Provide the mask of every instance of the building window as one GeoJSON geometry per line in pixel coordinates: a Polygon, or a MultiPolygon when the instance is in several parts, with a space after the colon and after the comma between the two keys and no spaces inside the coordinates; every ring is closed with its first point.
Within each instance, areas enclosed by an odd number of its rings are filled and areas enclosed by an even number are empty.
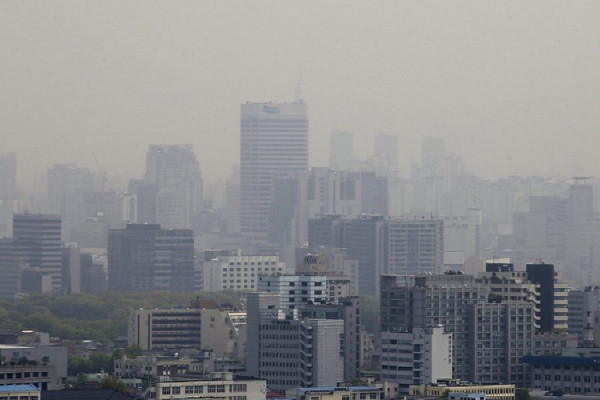
{"type": "Polygon", "coordinates": [[[163,395],[167,395],[171,394],[171,387],[162,387],[162,393],[163,395]]]}

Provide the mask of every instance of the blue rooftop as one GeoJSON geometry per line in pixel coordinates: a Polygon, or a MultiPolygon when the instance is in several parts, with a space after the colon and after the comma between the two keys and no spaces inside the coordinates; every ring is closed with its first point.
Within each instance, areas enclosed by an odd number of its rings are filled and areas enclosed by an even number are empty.
{"type": "Polygon", "coordinates": [[[33,385],[31,384],[17,384],[13,385],[4,385],[0,386],[0,393],[15,392],[24,392],[39,391],[39,389],[33,385]]]}

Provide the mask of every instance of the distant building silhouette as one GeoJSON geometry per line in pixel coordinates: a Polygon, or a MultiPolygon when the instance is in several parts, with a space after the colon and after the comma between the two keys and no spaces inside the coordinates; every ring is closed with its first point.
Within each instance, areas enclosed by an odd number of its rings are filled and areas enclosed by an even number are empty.
{"type": "Polygon", "coordinates": [[[141,291],[164,290],[179,292],[193,291],[194,278],[194,238],[192,230],[184,229],[163,229],[157,224],[128,224],[125,229],[114,229],[109,231],[108,264],[108,289],[114,291],[141,291]]]}
{"type": "Polygon", "coordinates": [[[240,136],[241,140],[240,157],[240,232],[254,241],[265,241],[268,237],[270,216],[273,210],[273,194],[275,179],[290,174],[307,172],[308,168],[308,121],[305,103],[247,103],[241,105],[241,123],[240,136]]]}
{"type": "Polygon", "coordinates": [[[20,264],[26,264],[32,267],[39,268],[40,274],[50,277],[51,291],[56,294],[61,294],[64,292],[62,271],[61,228],[61,217],[57,215],[33,214],[26,213],[13,215],[13,238],[16,248],[17,256],[20,264]]]}
{"type": "Polygon", "coordinates": [[[151,145],[148,150],[146,160],[146,171],[143,184],[138,187],[138,222],[149,223],[157,223],[166,228],[190,228],[192,224],[192,216],[201,210],[203,191],[203,183],[198,161],[191,145],[151,145]]]}

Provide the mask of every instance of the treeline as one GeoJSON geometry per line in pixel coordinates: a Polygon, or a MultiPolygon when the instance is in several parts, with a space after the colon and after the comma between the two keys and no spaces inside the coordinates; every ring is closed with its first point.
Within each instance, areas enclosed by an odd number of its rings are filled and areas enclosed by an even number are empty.
{"type": "Polygon", "coordinates": [[[243,293],[232,291],[210,293],[133,292],[90,294],[80,294],[65,296],[36,295],[17,300],[0,300],[0,326],[6,331],[29,329],[37,331],[47,332],[53,337],[75,340],[89,339],[105,343],[119,336],[125,336],[127,332],[127,322],[129,314],[132,309],[145,308],[156,308],[189,307],[192,301],[198,298],[202,300],[211,300],[220,305],[237,305],[243,293]]]}
{"type": "MultiPolygon", "coordinates": [[[[192,301],[196,299],[214,301],[217,305],[237,306],[244,293],[233,291],[223,291],[207,293],[138,292],[105,293],[99,294],[80,294],[65,296],[36,295],[19,300],[0,300],[0,326],[6,331],[29,329],[37,331],[48,332],[51,336],[63,339],[78,340],[89,339],[105,343],[119,336],[126,336],[128,316],[131,310],[141,308],[158,308],[189,307],[192,301]]],[[[379,302],[377,298],[369,296],[361,296],[361,323],[369,332],[379,323],[379,302]]]]}

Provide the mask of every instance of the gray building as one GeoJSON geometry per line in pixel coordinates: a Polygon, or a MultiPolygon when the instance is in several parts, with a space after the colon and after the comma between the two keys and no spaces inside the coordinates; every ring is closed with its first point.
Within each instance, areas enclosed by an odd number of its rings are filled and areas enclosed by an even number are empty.
{"type": "Polygon", "coordinates": [[[327,305],[308,305],[298,311],[299,317],[293,318],[279,308],[280,296],[274,293],[254,292],[247,295],[247,334],[249,339],[247,354],[247,375],[267,379],[269,388],[282,393],[291,388],[316,385],[333,386],[347,377],[351,379],[356,378],[361,344],[356,340],[360,322],[357,299],[349,299],[338,307],[327,305]],[[351,353],[346,361],[346,352],[351,353]]]}
{"type": "Polygon", "coordinates": [[[194,280],[194,238],[192,230],[184,229],[162,229],[160,225],[154,224],[128,224],[125,229],[111,229],[109,235],[108,260],[108,289],[115,291],[141,291],[164,290],[184,292],[193,290],[194,280]]]}
{"type": "Polygon", "coordinates": [[[353,219],[346,219],[340,216],[328,214],[309,219],[309,249],[317,249],[322,246],[346,249],[347,256],[358,261],[358,293],[379,296],[379,277],[382,273],[389,274],[405,274],[440,273],[443,265],[443,221],[432,219],[413,219],[387,218],[381,215],[363,215],[353,219]]]}
{"type": "Polygon", "coordinates": [[[146,171],[143,186],[138,187],[141,216],[150,219],[142,222],[155,222],[166,228],[191,228],[193,216],[201,211],[203,192],[203,183],[198,161],[191,145],[185,144],[181,145],[150,145],[146,157],[146,171]]]}
{"type": "Polygon", "coordinates": [[[240,232],[253,240],[262,241],[267,239],[269,228],[269,219],[272,211],[274,178],[283,175],[306,172],[308,168],[308,121],[305,103],[247,103],[241,105],[240,144],[240,232]]]}
{"type": "Polygon", "coordinates": [[[388,274],[407,275],[430,273],[436,274],[442,272],[444,251],[443,220],[426,219],[414,220],[392,219],[386,221],[384,273],[388,274]]]}
{"type": "Polygon", "coordinates": [[[425,329],[432,326],[442,325],[448,333],[453,333],[453,378],[470,380],[473,374],[472,359],[472,318],[471,305],[487,302],[488,289],[484,286],[475,282],[474,277],[460,274],[444,274],[442,275],[408,276],[402,277],[382,275],[381,294],[381,332],[411,332],[415,329],[425,329]]]}
{"type": "Polygon", "coordinates": [[[70,241],[75,239],[73,230],[79,227],[85,219],[84,198],[85,193],[99,190],[101,178],[89,169],[82,167],[78,167],[74,164],[57,164],[49,168],[47,172],[47,190],[49,211],[54,214],[60,214],[62,221],[62,234],[65,241],[70,241]]]}
{"type": "Polygon", "coordinates": [[[0,298],[10,299],[14,299],[16,295],[20,290],[20,279],[18,255],[17,254],[16,247],[13,240],[9,238],[2,238],[0,241],[0,276],[3,276],[0,280],[0,298]]]}
{"type": "Polygon", "coordinates": [[[509,382],[523,388],[528,382],[527,365],[521,360],[524,355],[530,354],[533,345],[534,323],[534,304],[527,302],[506,302],[504,303],[475,303],[470,306],[471,318],[470,316],[471,359],[472,373],[470,378],[471,382],[482,382],[486,383],[499,382],[509,382]]]}
{"type": "Polygon", "coordinates": [[[398,384],[398,394],[408,394],[410,385],[425,384],[435,382],[439,379],[452,377],[452,334],[444,332],[442,325],[425,329],[417,328],[410,332],[381,332],[381,364],[382,380],[398,384]]]}
{"type": "Polygon", "coordinates": [[[348,256],[358,260],[358,266],[359,294],[373,295],[376,296],[379,294],[379,276],[384,271],[385,231],[385,220],[383,216],[362,216],[357,219],[349,220],[345,220],[342,226],[342,244],[336,247],[346,248],[348,256]]]}
{"type": "Polygon", "coordinates": [[[57,215],[33,214],[26,213],[13,215],[13,240],[15,245],[19,263],[28,265],[39,269],[42,274],[50,278],[51,287],[51,291],[58,294],[63,293],[62,260],[61,217],[57,215]]]}
{"type": "Polygon", "coordinates": [[[580,343],[592,341],[593,337],[594,313],[600,309],[600,287],[594,286],[589,286],[578,290],[570,290],[568,294],[568,331],[572,334],[576,334],[580,343]]]}

